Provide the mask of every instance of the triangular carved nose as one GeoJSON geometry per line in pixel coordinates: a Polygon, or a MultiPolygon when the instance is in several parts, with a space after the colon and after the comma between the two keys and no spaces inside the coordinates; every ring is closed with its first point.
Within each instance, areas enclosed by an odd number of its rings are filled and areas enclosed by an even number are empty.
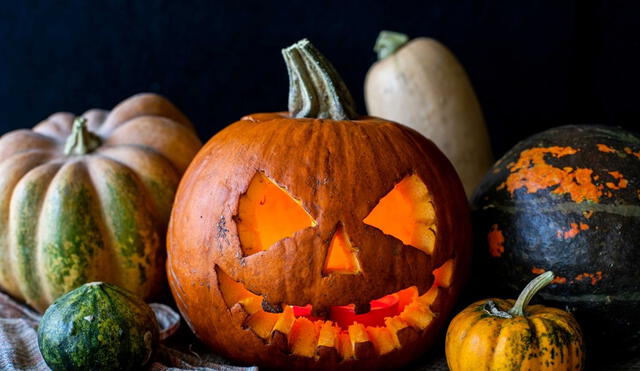
{"type": "Polygon", "coordinates": [[[347,234],[341,223],[340,223],[336,229],[329,246],[323,269],[323,274],[328,275],[333,273],[344,274],[357,274],[361,272],[360,264],[357,257],[357,250],[352,246],[347,234]]]}

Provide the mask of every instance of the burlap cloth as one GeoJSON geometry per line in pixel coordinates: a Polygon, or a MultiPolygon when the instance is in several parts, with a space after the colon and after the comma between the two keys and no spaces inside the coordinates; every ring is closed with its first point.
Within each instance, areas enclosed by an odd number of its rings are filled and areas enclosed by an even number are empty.
{"type": "MultiPolygon", "coordinates": [[[[5,294],[0,292],[0,370],[49,370],[39,350],[37,342],[37,327],[41,316],[27,307],[16,302],[5,294]]],[[[156,353],[154,360],[148,369],[153,371],[168,370],[226,370],[230,371],[243,370],[257,370],[257,367],[239,367],[231,365],[225,360],[212,354],[202,356],[194,351],[189,351],[191,344],[184,343],[186,352],[175,346],[169,345],[169,339],[177,332],[180,326],[180,316],[169,306],[162,304],[150,304],[158,320],[162,342],[156,353]]]]}
{"type": "MultiPolygon", "coordinates": [[[[162,342],[157,351],[154,359],[148,369],[153,371],[176,370],[211,370],[242,371],[257,370],[257,367],[242,367],[234,365],[211,352],[193,336],[187,326],[180,326],[180,316],[169,306],[162,304],[150,304],[158,320],[162,342]]],[[[0,370],[49,370],[40,353],[37,342],[37,327],[41,316],[27,307],[16,302],[6,295],[0,292],[0,370]]],[[[448,369],[443,353],[443,344],[442,338],[432,350],[412,365],[407,370],[421,370],[439,371],[448,369]]],[[[616,358],[605,360],[606,365],[594,364],[588,365],[587,370],[640,370],[640,355],[635,355],[632,359],[622,360],[616,358]]]]}

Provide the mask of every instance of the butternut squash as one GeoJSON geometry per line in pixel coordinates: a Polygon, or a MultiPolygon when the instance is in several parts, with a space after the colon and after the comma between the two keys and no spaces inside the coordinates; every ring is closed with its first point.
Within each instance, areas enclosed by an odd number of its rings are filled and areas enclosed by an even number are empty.
{"type": "Polygon", "coordinates": [[[432,141],[444,152],[456,169],[462,181],[468,198],[494,161],[487,131],[480,106],[464,69],[449,50],[436,40],[422,37],[409,41],[406,35],[382,30],[374,49],[378,52],[379,60],[368,71],[365,83],[365,100],[369,114],[398,122],[413,128],[432,141]]]}

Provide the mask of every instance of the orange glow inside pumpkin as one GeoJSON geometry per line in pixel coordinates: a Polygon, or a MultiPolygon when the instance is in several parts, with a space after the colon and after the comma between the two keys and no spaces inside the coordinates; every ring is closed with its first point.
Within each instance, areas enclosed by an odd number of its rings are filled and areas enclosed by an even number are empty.
{"type": "Polygon", "coordinates": [[[240,283],[235,281],[216,266],[220,292],[228,308],[239,304],[248,315],[244,325],[266,342],[277,332],[287,337],[289,350],[296,355],[311,357],[315,355],[318,347],[322,346],[335,348],[343,360],[356,358],[356,344],[370,342],[378,354],[382,355],[403,346],[403,338],[398,334],[407,328],[424,330],[432,323],[447,295],[447,289],[452,282],[455,265],[455,261],[450,259],[434,271],[435,280],[432,286],[424,295],[419,295],[417,288],[413,286],[371,301],[371,309],[368,313],[356,314],[353,305],[331,307],[327,319],[311,316],[311,304],[303,307],[284,305],[282,313],[266,313],[261,306],[262,296],[251,293],[240,283]]]}
{"type": "Polygon", "coordinates": [[[248,256],[267,249],[281,239],[292,236],[297,231],[317,225],[316,221],[306,212],[299,201],[290,196],[287,191],[273,182],[264,174],[259,171],[253,178],[246,192],[239,198],[238,214],[236,218],[238,233],[244,255],[248,256]]]}
{"type": "Polygon", "coordinates": [[[435,246],[436,230],[435,219],[436,217],[430,194],[426,186],[418,176],[414,174],[405,177],[398,183],[394,187],[390,192],[380,199],[378,203],[363,222],[380,230],[384,233],[400,240],[403,244],[417,248],[431,255],[435,246]]]}
{"type": "MultiPolygon", "coordinates": [[[[418,296],[418,290],[414,285],[408,288],[372,301],[370,303],[370,309],[367,313],[356,314],[355,309],[355,305],[334,306],[330,308],[329,319],[333,321],[343,329],[347,329],[352,323],[359,323],[368,326],[385,326],[385,318],[400,314],[408,304],[414,301],[418,296]]],[[[311,304],[303,307],[293,306],[294,315],[298,317],[306,317],[315,320],[320,319],[311,315],[312,308],[311,304]]]]}
{"type": "Polygon", "coordinates": [[[333,236],[329,246],[323,269],[324,274],[338,273],[341,274],[356,274],[361,272],[360,265],[356,255],[357,249],[353,248],[349,239],[341,224],[337,228],[333,236]]]}

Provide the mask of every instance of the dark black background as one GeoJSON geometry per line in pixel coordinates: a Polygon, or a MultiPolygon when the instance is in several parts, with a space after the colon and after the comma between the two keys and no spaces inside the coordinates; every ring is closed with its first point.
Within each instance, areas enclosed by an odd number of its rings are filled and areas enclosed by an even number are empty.
{"type": "Polygon", "coordinates": [[[398,30],[413,36],[432,36],[447,45],[465,66],[482,104],[496,155],[501,155],[521,138],[546,128],[567,123],[601,123],[634,129],[640,112],[638,97],[640,54],[640,3],[632,1],[464,1],[460,0],[414,1],[256,2],[238,1],[17,1],[0,5],[0,133],[20,127],[31,127],[54,111],[82,112],[91,107],[109,108],[130,95],[143,91],[155,91],[167,96],[193,120],[203,141],[246,113],[286,110],[288,80],[279,49],[307,36],[338,67],[364,113],[363,84],[366,71],[376,58],[371,48],[380,29],[398,30]]]}

